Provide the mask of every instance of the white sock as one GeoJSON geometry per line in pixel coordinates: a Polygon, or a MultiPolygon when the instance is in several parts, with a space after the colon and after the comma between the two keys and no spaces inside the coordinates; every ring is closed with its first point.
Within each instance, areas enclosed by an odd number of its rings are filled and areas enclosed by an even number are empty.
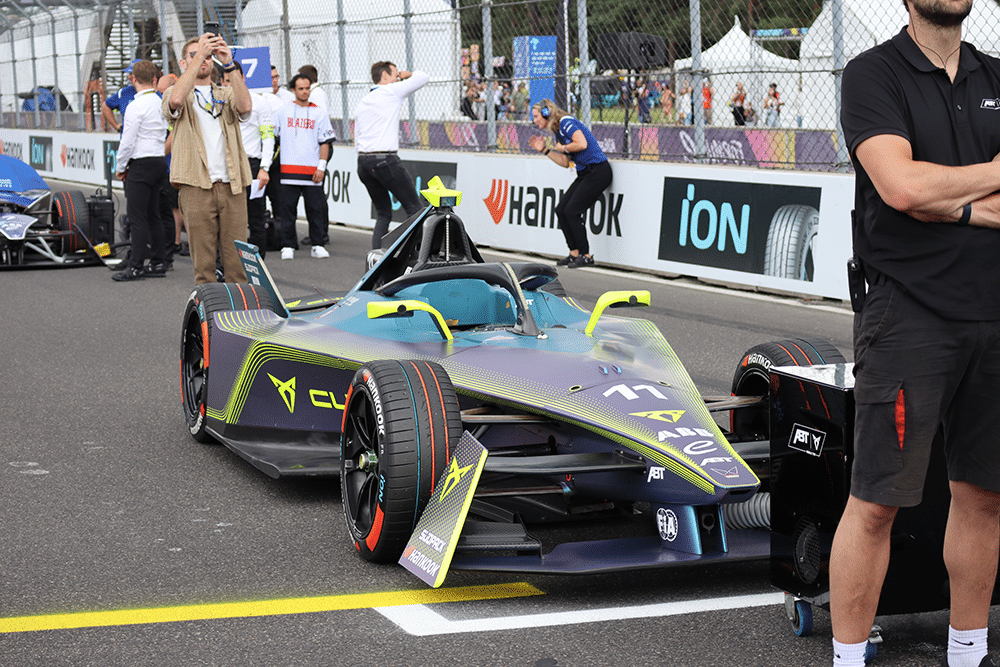
{"type": "Polygon", "coordinates": [[[949,625],[949,636],[947,654],[949,667],[978,667],[981,661],[987,654],[988,649],[987,636],[987,628],[962,631],[956,630],[949,625]]]}
{"type": "Polygon", "coordinates": [[[867,645],[867,640],[854,644],[842,644],[835,639],[833,641],[834,655],[833,667],[865,667],[865,657],[867,645]]]}

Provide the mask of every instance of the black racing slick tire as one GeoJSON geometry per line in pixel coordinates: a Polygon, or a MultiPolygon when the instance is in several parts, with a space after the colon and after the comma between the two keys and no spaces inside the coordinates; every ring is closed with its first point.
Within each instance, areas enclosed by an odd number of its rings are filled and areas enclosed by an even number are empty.
{"type": "Polygon", "coordinates": [[[253,285],[240,283],[206,283],[195,287],[188,300],[184,313],[180,354],[180,376],[183,411],[187,428],[194,439],[202,443],[214,442],[214,438],[206,431],[206,415],[211,339],[214,327],[214,313],[222,311],[261,310],[272,310],[271,297],[261,288],[253,285]]]}
{"type": "Polygon", "coordinates": [[[58,229],[62,232],[75,232],[75,234],[68,234],[62,237],[61,252],[65,255],[89,248],[84,234],[90,230],[90,214],[86,196],[78,190],[66,190],[53,194],[53,206],[56,214],[58,229]]]}
{"type": "MultiPolygon", "coordinates": [[[[846,361],[838,349],[830,342],[802,339],[788,339],[756,345],[745,352],[737,366],[732,383],[731,392],[733,396],[768,396],[770,385],[769,369],[773,366],[808,366],[822,364],[842,363],[846,361]]],[[[769,438],[768,406],[734,409],[731,413],[731,430],[737,442],[746,441],[765,440],[769,438]]]]}
{"type": "Polygon", "coordinates": [[[374,562],[397,562],[451,455],[462,434],[461,412],[453,386],[444,369],[434,362],[385,360],[365,364],[355,374],[347,398],[342,429],[341,485],[344,511],[350,537],[362,559],[374,562]]]}

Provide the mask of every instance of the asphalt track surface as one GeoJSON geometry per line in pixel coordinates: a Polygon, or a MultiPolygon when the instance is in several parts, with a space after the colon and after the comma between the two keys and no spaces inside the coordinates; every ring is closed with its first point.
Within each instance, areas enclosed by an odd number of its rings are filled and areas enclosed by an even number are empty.
{"type": "MultiPolygon", "coordinates": [[[[601,665],[738,666],[827,665],[831,662],[829,614],[817,610],[813,637],[795,638],[783,613],[780,593],[769,585],[767,562],[737,563],[605,575],[531,576],[454,571],[436,592],[397,566],[376,566],[360,561],[346,536],[339,487],[335,480],[271,480],[222,447],[200,445],[189,438],[181,415],[178,368],[181,315],[193,283],[190,260],[181,256],[167,277],[117,285],[104,267],[0,273],[2,368],[0,393],[0,663],[6,667],[64,665],[458,665],[554,667],[601,665]]],[[[789,337],[829,339],[850,358],[851,315],[838,303],[769,297],[677,280],[657,280],[599,268],[560,271],[565,288],[587,308],[606,290],[641,287],[652,291],[652,307],[640,313],[660,326],[704,394],[727,394],[737,360],[753,344],[789,337]]],[[[291,262],[270,255],[269,267],[286,298],[314,293],[340,294],[357,281],[369,243],[368,233],[332,225],[329,260],[310,259],[304,250],[291,262]]],[[[887,666],[939,665],[946,638],[946,612],[878,618],[886,638],[875,664],[887,666]]]]}

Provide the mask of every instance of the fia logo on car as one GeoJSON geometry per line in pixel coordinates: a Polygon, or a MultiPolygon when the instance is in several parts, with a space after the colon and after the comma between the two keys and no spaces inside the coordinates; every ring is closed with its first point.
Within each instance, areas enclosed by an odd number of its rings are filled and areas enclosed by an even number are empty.
{"type": "Polygon", "coordinates": [[[669,542],[673,542],[677,537],[679,533],[679,521],[677,515],[671,510],[660,507],[657,511],[656,517],[659,534],[662,540],[669,542]]]}
{"type": "Polygon", "coordinates": [[[789,448],[804,452],[813,456],[819,457],[822,451],[826,436],[825,432],[796,423],[793,427],[788,444],[789,448]]]}

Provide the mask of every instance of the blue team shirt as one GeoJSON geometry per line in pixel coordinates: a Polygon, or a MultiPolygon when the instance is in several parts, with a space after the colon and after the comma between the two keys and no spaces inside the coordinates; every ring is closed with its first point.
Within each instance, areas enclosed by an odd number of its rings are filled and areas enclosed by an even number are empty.
{"type": "Polygon", "coordinates": [[[136,94],[136,90],[133,85],[129,84],[122,88],[116,93],[106,98],[105,103],[110,109],[119,111],[123,119],[127,107],[133,100],[136,94]]]}
{"type": "Polygon", "coordinates": [[[574,117],[567,115],[562,118],[555,133],[556,140],[561,144],[565,145],[571,143],[573,134],[578,130],[582,131],[587,142],[587,149],[568,155],[574,160],[578,172],[591,165],[606,162],[607,158],[600,147],[595,137],[583,123],[574,117]]]}

